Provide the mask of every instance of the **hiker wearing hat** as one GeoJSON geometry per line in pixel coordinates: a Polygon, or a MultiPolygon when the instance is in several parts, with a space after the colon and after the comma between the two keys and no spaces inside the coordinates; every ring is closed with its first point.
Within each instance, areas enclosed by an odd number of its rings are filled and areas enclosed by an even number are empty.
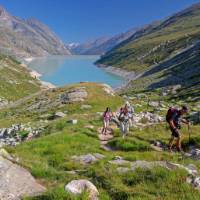
{"type": "Polygon", "coordinates": [[[176,146],[178,151],[182,152],[181,141],[181,131],[180,133],[181,126],[181,122],[186,124],[190,124],[189,123],[186,119],[184,119],[181,117],[187,113],[188,113],[188,108],[185,106],[181,106],[183,107],[179,110],[175,108],[169,108],[169,109],[166,116],[166,121],[169,123],[170,129],[172,133],[171,138],[169,142],[169,150],[172,151],[172,146],[175,139],[177,140],[176,142],[176,146]]]}

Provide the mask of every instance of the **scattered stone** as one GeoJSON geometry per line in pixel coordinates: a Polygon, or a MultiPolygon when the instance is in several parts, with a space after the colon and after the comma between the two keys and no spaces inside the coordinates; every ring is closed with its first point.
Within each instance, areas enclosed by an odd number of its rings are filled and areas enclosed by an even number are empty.
{"type": "Polygon", "coordinates": [[[177,90],[181,89],[181,85],[179,84],[172,86],[171,92],[172,94],[176,94],[177,92],[177,90]]]}
{"type": "Polygon", "coordinates": [[[194,123],[192,124],[196,124],[200,123],[200,111],[196,111],[198,112],[194,112],[190,113],[189,119],[190,117],[190,120],[194,123]]]}
{"type": "Polygon", "coordinates": [[[200,177],[195,177],[193,181],[192,180],[192,185],[195,187],[200,187],[200,177]]]}
{"type": "Polygon", "coordinates": [[[81,109],[91,109],[93,107],[90,105],[81,105],[81,109]]]}
{"type": "Polygon", "coordinates": [[[36,124],[41,124],[37,127],[33,128],[28,124],[24,125],[18,124],[14,124],[10,127],[8,128],[4,128],[0,129],[0,147],[2,147],[6,145],[13,146],[15,146],[25,140],[31,139],[40,135],[44,129],[45,125],[44,125],[43,121],[39,123],[36,124]]]}
{"type": "Polygon", "coordinates": [[[87,180],[82,179],[80,180],[73,180],[66,185],[65,187],[65,191],[67,191],[76,195],[79,195],[86,191],[87,192],[89,193],[89,200],[98,200],[98,197],[99,193],[95,185],[89,181],[87,180]]]}
{"type": "Polygon", "coordinates": [[[192,148],[188,154],[188,157],[190,157],[197,160],[200,160],[200,149],[194,148],[192,148]]]}
{"type": "Polygon", "coordinates": [[[123,159],[122,157],[118,156],[117,156],[111,161],[109,161],[110,164],[119,165],[124,165],[131,164],[131,162],[123,159]]]}
{"type": "Polygon", "coordinates": [[[78,121],[77,119],[72,119],[66,122],[73,124],[74,125],[75,125],[79,122],[78,121]]]}
{"type": "Polygon", "coordinates": [[[104,158],[105,156],[101,154],[96,154],[97,153],[93,154],[89,154],[77,156],[72,156],[72,159],[77,162],[79,162],[85,165],[90,164],[92,164],[104,158]]]}
{"type": "Polygon", "coordinates": [[[42,186],[36,182],[36,181],[29,172],[25,169],[0,156],[0,199],[3,200],[15,200],[20,199],[25,196],[33,196],[38,195],[46,191],[46,189],[42,186]]]}
{"type": "Polygon", "coordinates": [[[152,102],[149,102],[149,105],[153,107],[158,107],[159,106],[159,102],[154,101],[150,101],[152,102]]]}
{"type": "Polygon", "coordinates": [[[66,116],[66,114],[62,112],[56,112],[55,115],[56,118],[62,118],[66,116]]]}
{"type": "Polygon", "coordinates": [[[133,123],[137,125],[138,124],[141,122],[144,124],[144,123],[148,124],[149,123],[156,123],[163,122],[165,120],[164,117],[161,116],[157,114],[155,114],[148,112],[139,112],[141,113],[134,114],[133,117],[133,123]]]}

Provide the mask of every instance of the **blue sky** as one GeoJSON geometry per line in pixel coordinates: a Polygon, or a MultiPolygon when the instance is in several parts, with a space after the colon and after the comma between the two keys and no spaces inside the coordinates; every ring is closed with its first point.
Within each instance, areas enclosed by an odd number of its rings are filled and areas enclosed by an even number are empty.
{"type": "Polygon", "coordinates": [[[49,26],[64,42],[81,42],[103,36],[109,36],[126,31],[131,28],[140,26],[151,22],[155,20],[162,19],[194,3],[200,2],[200,0],[0,0],[0,5],[4,6],[6,9],[14,15],[23,18],[33,17],[38,19],[49,26]]]}

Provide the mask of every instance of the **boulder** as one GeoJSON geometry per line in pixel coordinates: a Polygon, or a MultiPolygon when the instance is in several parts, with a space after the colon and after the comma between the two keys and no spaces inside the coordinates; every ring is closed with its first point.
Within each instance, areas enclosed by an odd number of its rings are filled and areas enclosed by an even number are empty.
{"type": "Polygon", "coordinates": [[[46,191],[46,189],[42,186],[36,182],[36,181],[29,172],[25,169],[0,156],[0,199],[3,200],[15,200],[20,199],[25,196],[33,196],[38,195],[46,191]]]}
{"type": "Polygon", "coordinates": [[[65,187],[65,191],[69,192],[73,194],[78,195],[82,194],[84,192],[88,192],[89,194],[89,200],[98,200],[98,197],[99,193],[95,185],[89,181],[84,179],[79,179],[81,180],[73,180],[66,185],[65,187]]]}

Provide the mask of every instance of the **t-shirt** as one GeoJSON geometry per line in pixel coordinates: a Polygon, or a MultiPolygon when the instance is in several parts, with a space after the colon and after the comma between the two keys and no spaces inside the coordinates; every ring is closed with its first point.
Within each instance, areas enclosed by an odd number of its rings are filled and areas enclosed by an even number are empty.
{"type": "Polygon", "coordinates": [[[178,127],[180,126],[180,123],[182,118],[179,110],[178,112],[174,112],[172,116],[172,119],[175,126],[178,127]]]}
{"type": "Polygon", "coordinates": [[[105,118],[103,119],[107,121],[110,120],[112,116],[111,112],[105,112],[103,116],[105,118]]]}

